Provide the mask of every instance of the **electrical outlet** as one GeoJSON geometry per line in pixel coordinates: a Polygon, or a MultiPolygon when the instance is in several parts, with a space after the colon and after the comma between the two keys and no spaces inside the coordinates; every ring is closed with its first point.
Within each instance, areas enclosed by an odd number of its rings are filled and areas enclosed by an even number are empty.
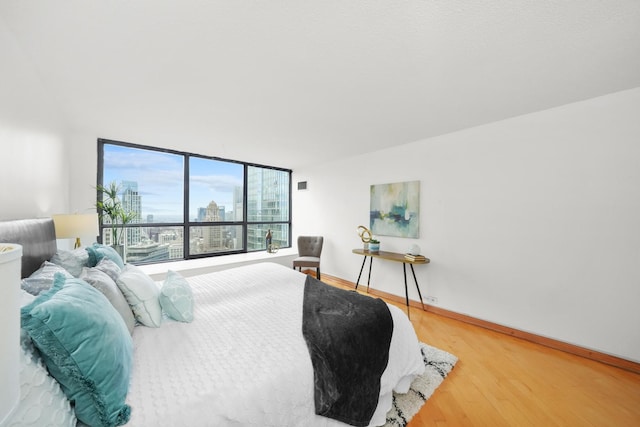
{"type": "Polygon", "coordinates": [[[426,298],[426,302],[431,305],[437,305],[438,303],[438,298],[434,296],[427,296],[426,298]]]}

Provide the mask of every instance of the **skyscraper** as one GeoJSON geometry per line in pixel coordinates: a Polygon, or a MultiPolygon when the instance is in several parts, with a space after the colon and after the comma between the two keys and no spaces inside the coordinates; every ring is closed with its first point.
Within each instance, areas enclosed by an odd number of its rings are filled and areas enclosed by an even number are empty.
{"type": "MultiPolygon", "coordinates": [[[[205,251],[212,251],[224,249],[224,239],[222,227],[216,226],[207,226],[203,228],[203,245],[205,251]]],[[[206,209],[205,221],[210,222],[217,222],[221,221],[219,208],[215,201],[211,201],[206,209]]]]}
{"type": "MultiPolygon", "coordinates": [[[[283,221],[288,220],[289,214],[288,208],[289,188],[288,179],[284,179],[283,172],[278,170],[253,167],[249,167],[247,177],[248,181],[247,210],[248,221],[260,222],[283,221]]],[[[286,237],[282,226],[277,226],[248,225],[247,230],[247,246],[249,250],[265,248],[265,235],[267,227],[272,230],[274,244],[281,245],[288,241],[288,229],[286,237]]]]}
{"type": "MultiPolygon", "coordinates": [[[[141,196],[139,195],[137,182],[133,181],[122,181],[122,204],[125,211],[135,213],[135,217],[129,222],[133,224],[141,223],[142,214],[141,203],[141,196]]],[[[141,241],[141,230],[137,227],[126,229],[126,239],[125,246],[138,245],[141,241]]]]}

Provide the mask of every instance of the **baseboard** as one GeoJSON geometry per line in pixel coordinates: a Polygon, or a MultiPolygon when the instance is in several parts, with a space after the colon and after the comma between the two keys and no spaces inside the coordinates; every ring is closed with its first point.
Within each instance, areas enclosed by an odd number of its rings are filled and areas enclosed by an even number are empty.
{"type": "MultiPolygon", "coordinates": [[[[424,303],[425,311],[438,315],[470,324],[518,338],[561,351],[579,356],[613,366],[629,371],[640,374],[640,363],[635,362],[615,356],[538,335],[469,316],[430,305],[424,303]]],[[[402,304],[406,304],[404,297],[391,294],[378,290],[369,288],[369,294],[402,304]]],[[[327,278],[343,286],[351,288],[355,288],[355,283],[333,276],[327,275],[323,272],[322,276],[327,278]]],[[[422,309],[422,305],[419,301],[409,300],[410,306],[422,309]]]]}

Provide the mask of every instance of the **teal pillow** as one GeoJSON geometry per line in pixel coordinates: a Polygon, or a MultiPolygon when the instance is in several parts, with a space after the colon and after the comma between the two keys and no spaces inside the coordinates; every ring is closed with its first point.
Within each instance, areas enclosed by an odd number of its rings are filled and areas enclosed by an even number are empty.
{"type": "Polygon", "coordinates": [[[179,273],[169,270],[160,292],[159,300],[162,308],[170,318],[183,322],[189,322],[193,321],[193,312],[194,302],[192,290],[189,284],[179,273]]]}
{"type": "Polygon", "coordinates": [[[76,417],[89,426],[108,427],[122,425],[129,420],[131,409],[125,402],[129,386],[133,349],[132,339],[123,320],[104,295],[82,280],[56,274],[52,288],[41,294],[32,302],[21,309],[21,325],[39,351],[50,373],[60,384],[69,401],[73,402],[76,417]]]}
{"type": "Polygon", "coordinates": [[[124,262],[122,258],[118,252],[112,247],[97,243],[94,243],[93,245],[85,248],[89,256],[88,267],[95,267],[102,259],[106,258],[112,261],[122,269],[124,268],[124,262]]]}

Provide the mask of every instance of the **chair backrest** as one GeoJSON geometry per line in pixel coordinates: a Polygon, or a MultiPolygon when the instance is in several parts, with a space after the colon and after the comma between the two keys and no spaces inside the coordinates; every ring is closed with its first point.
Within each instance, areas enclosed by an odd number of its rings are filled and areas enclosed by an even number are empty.
{"type": "Polygon", "coordinates": [[[323,241],[323,236],[299,236],[297,240],[299,256],[305,256],[320,257],[322,251],[323,241]]]}

